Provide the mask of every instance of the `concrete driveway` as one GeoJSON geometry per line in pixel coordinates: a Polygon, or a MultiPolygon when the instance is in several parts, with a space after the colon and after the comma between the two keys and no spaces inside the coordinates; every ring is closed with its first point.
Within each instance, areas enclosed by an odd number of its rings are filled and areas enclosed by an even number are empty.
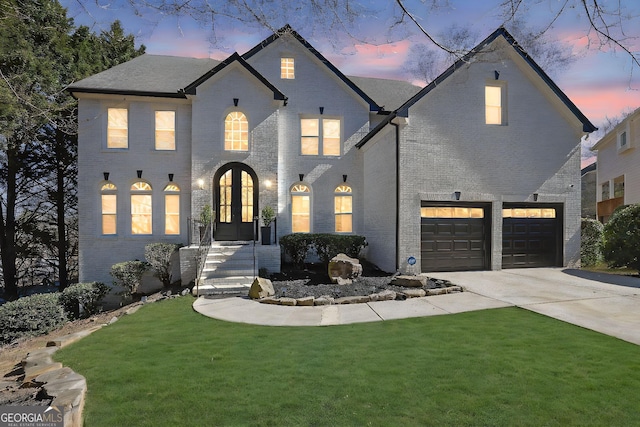
{"type": "Polygon", "coordinates": [[[582,270],[554,268],[537,268],[533,269],[515,269],[496,271],[438,273],[428,273],[430,277],[446,279],[464,287],[466,291],[513,305],[615,337],[635,344],[640,345],[640,279],[636,278],[587,272],[582,270]]]}

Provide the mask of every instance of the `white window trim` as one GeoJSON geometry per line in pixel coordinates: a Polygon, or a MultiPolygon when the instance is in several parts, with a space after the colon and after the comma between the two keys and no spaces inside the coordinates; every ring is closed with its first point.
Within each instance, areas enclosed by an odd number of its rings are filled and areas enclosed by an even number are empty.
{"type": "Polygon", "coordinates": [[[483,89],[484,110],[484,121],[485,125],[490,126],[508,126],[508,120],[507,89],[507,81],[503,80],[486,80],[483,89]],[[487,107],[486,100],[486,87],[499,87],[501,90],[501,123],[489,124],[487,122],[487,116],[486,111],[487,107]]]}
{"type": "Polygon", "coordinates": [[[308,195],[309,199],[309,230],[305,232],[296,231],[302,233],[313,233],[313,191],[312,186],[304,182],[297,182],[290,186],[289,192],[290,214],[290,218],[291,232],[294,233],[293,228],[293,221],[294,217],[293,212],[293,197],[296,196],[308,195]],[[293,189],[299,185],[303,185],[310,190],[307,192],[294,192],[293,189]]]}
{"type": "Polygon", "coordinates": [[[341,234],[354,234],[354,203],[353,205],[354,197],[354,193],[353,186],[345,182],[337,186],[334,190],[334,195],[333,193],[334,201],[334,233],[341,234]],[[339,213],[335,212],[335,201],[336,197],[351,197],[351,212],[347,213],[339,213]],[[351,231],[337,231],[337,217],[345,215],[350,215],[351,223],[351,231]],[[351,192],[337,192],[338,189],[344,186],[349,188],[351,192]]]}
{"type": "Polygon", "coordinates": [[[311,158],[340,158],[343,156],[344,144],[344,121],[342,117],[338,116],[331,116],[321,114],[323,115],[300,115],[298,123],[299,129],[300,130],[298,139],[299,153],[300,156],[311,158]],[[314,119],[318,120],[318,154],[302,154],[302,119],[314,119]],[[323,120],[338,120],[340,123],[339,155],[327,155],[323,154],[324,149],[323,120]]]}
{"type": "Polygon", "coordinates": [[[243,110],[236,107],[226,110],[222,119],[222,135],[221,139],[222,143],[222,150],[227,153],[247,153],[251,152],[252,145],[251,143],[252,135],[251,128],[250,119],[248,115],[244,110],[243,110]],[[245,150],[226,149],[226,121],[228,116],[235,112],[243,114],[246,120],[247,124],[247,149],[245,150]]]}
{"type": "Polygon", "coordinates": [[[160,152],[173,152],[177,151],[177,126],[178,114],[176,110],[169,108],[159,109],[154,110],[154,150],[160,152]],[[156,115],[160,112],[173,112],[174,114],[173,129],[158,129],[157,124],[157,120],[156,115]],[[173,148],[158,148],[157,131],[162,131],[173,130],[173,148]]]}
{"type": "Polygon", "coordinates": [[[104,111],[103,137],[103,150],[111,152],[125,151],[129,150],[131,144],[130,137],[131,124],[130,115],[130,105],[107,105],[104,111]],[[127,111],[127,147],[109,147],[109,109],[123,109],[127,111]]]}
{"type": "Polygon", "coordinates": [[[617,152],[620,153],[624,152],[632,148],[631,140],[630,136],[630,127],[628,121],[625,126],[619,130],[616,134],[616,142],[617,152]],[[623,147],[621,144],[621,140],[623,133],[625,136],[626,143],[623,147]]]}

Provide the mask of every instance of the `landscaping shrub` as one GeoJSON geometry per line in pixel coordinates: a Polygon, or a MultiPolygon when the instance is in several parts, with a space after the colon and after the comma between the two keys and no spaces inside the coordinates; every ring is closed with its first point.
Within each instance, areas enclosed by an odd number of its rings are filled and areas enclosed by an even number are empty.
{"type": "Polygon", "coordinates": [[[123,293],[126,297],[137,292],[138,286],[140,285],[143,274],[145,273],[148,267],[147,263],[139,261],[128,261],[115,264],[111,267],[110,275],[114,278],[114,283],[125,288],[123,293]]]}
{"type": "Polygon", "coordinates": [[[99,312],[101,300],[109,293],[110,288],[106,284],[99,282],[91,282],[89,283],[80,283],[69,286],[60,294],[60,302],[64,309],[67,315],[71,319],[77,319],[81,317],[88,317],[99,312]],[[82,305],[82,310],[79,309],[82,305]]]}
{"type": "Polygon", "coordinates": [[[323,263],[328,263],[336,254],[343,253],[357,259],[361,251],[367,244],[365,237],[356,235],[344,235],[324,233],[295,233],[284,236],[280,239],[280,243],[287,254],[291,257],[294,264],[299,265],[303,264],[307,254],[311,249],[315,250],[318,256],[323,263]]]}
{"type": "Polygon", "coordinates": [[[0,307],[0,344],[6,344],[23,337],[32,337],[45,334],[63,325],[68,319],[64,310],[59,301],[59,293],[53,293],[49,294],[37,294],[6,303],[0,307]]]}
{"type": "Polygon", "coordinates": [[[633,269],[640,270],[640,204],[636,204],[615,211],[608,222],[604,225],[603,234],[603,255],[605,260],[610,267],[628,267],[633,269]]]}
{"type": "Polygon", "coordinates": [[[154,275],[162,282],[165,287],[171,286],[172,275],[171,272],[171,257],[180,247],[180,245],[167,243],[153,243],[145,246],[145,259],[155,271],[154,275]]]}
{"type": "Polygon", "coordinates": [[[581,264],[583,267],[588,266],[593,266],[602,260],[602,250],[603,228],[602,223],[596,220],[588,218],[582,218],[581,223],[581,264]]]}

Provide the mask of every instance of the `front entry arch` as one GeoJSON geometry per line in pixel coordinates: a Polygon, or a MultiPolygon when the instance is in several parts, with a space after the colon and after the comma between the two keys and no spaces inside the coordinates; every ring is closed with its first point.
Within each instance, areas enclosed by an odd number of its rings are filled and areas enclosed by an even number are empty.
{"type": "Polygon", "coordinates": [[[258,214],[258,181],[255,172],[246,164],[234,162],[227,164],[220,168],[214,176],[214,196],[216,212],[216,229],[215,238],[220,241],[253,240],[254,236],[253,218],[258,214]]]}

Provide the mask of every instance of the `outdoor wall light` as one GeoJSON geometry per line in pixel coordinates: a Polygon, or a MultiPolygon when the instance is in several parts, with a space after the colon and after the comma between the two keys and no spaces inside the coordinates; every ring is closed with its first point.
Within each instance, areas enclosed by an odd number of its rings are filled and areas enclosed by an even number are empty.
{"type": "Polygon", "coordinates": [[[498,80],[500,75],[499,71],[495,70],[494,71],[495,80],[498,80]]]}
{"type": "Polygon", "coordinates": [[[533,199],[534,201],[538,201],[538,198],[539,194],[537,193],[533,193],[533,199]]]}
{"type": "Polygon", "coordinates": [[[103,172],[103,176],[105,181],[108,181],[109,179],[109,174],[110,176],[109,172],[103,172]]]}
{"type": "Polygon", "coordinates": [[[205,183],[203,179],[198,179],[197,182],[199,189],[204,189],[204,185],[205,183]]]}
{"type": "Polygon", "coordinates": [[[265,179],[264,184],[266,188],[271,188],[272,186],[272,181],[270,180],[266,180],[265,179]]]}
{"type": "Polygon", "coordinates": [[[454,193],[455,197],[455,200],[458,200],[456,201],[460,200],[461,192],[459,191],[455,191],[454,193]]]}
{"type": "Polygon", "coordinates": [[[342,175],[343,179],[343,183],[346,183],[347,179],[347,174],[344,174],[342,175]]]}
{"type": "Polygon", "coordinates": [[[233,103],[235,107],[237,107],[239,102],[239,98],[233,98],[233,103]]]}
{"type": "Polygon", "coordinates": [[[142,174],[143,170],[137,170],[137,176],[139,179],[142,178],[142,174]]]}
{"type": "Polygon", "coordinates": [[[170,182],[173,182],[174,175],[173,173],[169,173],[168,176],[170,182]]]}
{"type": "Polygon", "coordinates": [[[299,181],[303,181],[304,179],[304,174],[299,174],[299,181]]]}
{"type": "Polygon", "coordinates": [[[322,107],[319,107],[320,116],[321,115],[322,115],[324,111],[324,107],[320,106],[322,107]]]}

